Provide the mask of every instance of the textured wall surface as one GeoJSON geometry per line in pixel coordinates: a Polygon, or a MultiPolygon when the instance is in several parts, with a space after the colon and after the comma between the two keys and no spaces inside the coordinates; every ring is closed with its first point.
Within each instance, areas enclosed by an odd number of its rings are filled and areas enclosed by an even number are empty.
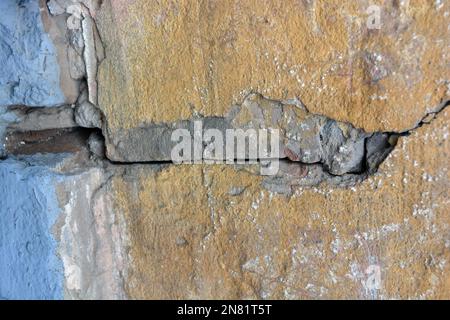
{"type": "Polygon", "coordinates": [[[448,47],[450,39],[448,2],[422,1],[279,1],[265,0],[227,1],[151,1],[141,0],[126,2],[114,0],[108,2],[99,10],[97,20],[102,39],[108,49],[106,59],[99,69],[99,105],[104,110],[113,135],[117,129],[190,118],[197,113],[204,115],[224,115],[233,103],[241,103],[248,91],[255,91],[274,99],[300,98],[310,111],[326,115],[338,120],[349,121],[368,130],[404,130],[413,127],[424,114],[449,96],[448,79],[450,72],[448,47]],[[382,29],[369,30],[366,25],[367,17],[365,13],[370,4],[382,4],[382,29]]]}
{"type": "Polygon", "coordinates": [[[59,213],[59,210],[55,187],[58,178],[45,167],[41,166],[28,166],[23,162],[11,160],[4,160],[0,167],[0,190],[1,194],[0,203],[1,212],[0,219],[0,297],[10,299],[42,299],[63,298],[63,278],[61,261],[56,256],[57,241],[50,235],[59,213]]]}
{"type": "Polygon", "coordinates": [[[71,97],[66,97],[61,87],[61,75],[59,66],[56,47],[46,32],[40,10],[39,1],[33,0],[22,1],[14,0],[5,0],[0,3],[0,10],[2,14],[2,20],[0,24],[0,61],[2,68],[0,75],[0,105],[24,104],[30,106],[48,106],[65,104],[71,97]]]}
{"type": "Polygon", "coordinates": [[[401,139],[398,147],[382,166],[379,173],[353,188],[335,188],[322,185],[314,188],[296,188],[294,195],[288,197],[265,190],[261,183],[261,177],[254,176],[246,170],[237,170],[227,166],[172,166],[156,171],[143,166],[130,170],[129,174],[113,179],[115,210],[125,213],[130,233],[130,253],[133,263],[130,268],[127,289],[130,296],[136,298],[229,298],[242,299],[369,298],[397,299],[402,298],[449,298],[450,221],[449,212],[448,131],[449,111],[431,125],[422,128],[409,137],[401,139]],[[367,287],[368,276],[366,272],[371,265],[380,266],[382,283],[378,291],[367,287]]]}
{"type": "Polygon", "coordinates": [[[138,0],[4,0],[0,5],[0,128],[0,299],[327,299],[450,299],[449,106],[450,90],[450,1],[381,1],[171,0],[154,1],[138,0]],[[175,164],[171,160],[173,130],[183,128],[192,132],[196,122],[223,133],[228,128],[280,129],[280,171],[274,176],[261,175],[261,164],[175,164]],[[369,6],[379,5],[380,28],[369,28],[369,6]]]}

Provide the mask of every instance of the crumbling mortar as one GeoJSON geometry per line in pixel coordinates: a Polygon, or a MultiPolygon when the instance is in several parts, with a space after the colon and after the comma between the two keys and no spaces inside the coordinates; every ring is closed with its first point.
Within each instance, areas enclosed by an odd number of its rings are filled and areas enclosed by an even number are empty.
{"type": "MultiPolygon", "coordinates": [[[[288,158],[279,159],[281,168],[280,173],[274,176],[263,177],[262,186],[267,190],[292,196],[294,188],[299,187],[317,186],[323,182],[339,187],[350,187],[361,182],[378,171],[379,166],[394,149],[398,139],[401,137],[407,137],[412,134],[415,130],[427,124],[431,124],[434,118],[450,104],[450,101],[446,101],[434,110],[426,114],[418,123],[415,127],[401,132],[375,132],[364,138],[364,150],[363,166],[360,172],[346,173],[341,175],[333,174],[325,164],[321,161],[310,163],[306,163],[299,161],[295,161],[288,158]],[[380,152],[374,155],[379,158],[375,160],[376,166],[369,165],[370,157],[368,146],[368,140],[378,136],[387,134],[389,145],[382,148],[380,152]]],[[[103,147],[103,154],[93,153],[90,147],[85,146],[91,153],[91,161],[96,165],[111,169],[115,172],[120,168],[127,168],[139,165],[145,166],[150,165],[161,168],[173,164],[171,160],[155,161],[147,161],[127,162],[115,161],[108,158],[106,151],[103,147]]],[[[104,137],[102,131],[96,128],[88,128],[73,126],[72,130],[78,130],[89,136],[95,135],[104,142],[104,137]]],[[[256,166],[251,166],[238,164],[234,165],[236,169],[246,171],[252,174],[258,175],[260,171],[250,169],[262,165],[258,159],[256,166]]],[[[20,110],[22,114],[33,114],[33,116],[41,110],[45,116],[49,110],[44,108],[40,109],[26,110],[26,107],[20,107],[14,106],[11,110],[20,110]]],[[[16,123],[9,129],[16,130],[21,127],[16,123]]],[[[58,134],[64,134],[64,129],[58,134]]],[[[39,148],[39,142],[35,145],[39,148]]]]}

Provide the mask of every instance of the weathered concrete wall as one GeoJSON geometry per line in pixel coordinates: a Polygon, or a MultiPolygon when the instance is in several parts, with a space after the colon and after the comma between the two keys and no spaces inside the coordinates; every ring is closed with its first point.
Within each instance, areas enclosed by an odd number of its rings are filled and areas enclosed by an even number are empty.
{"type": "Polygon", "coordinates": [[[217,298],[254,299],[345,299],[450,298],[449,134],[450,62],[450,4],[445,1],[239,1],[53,0],[1,1],[0,7],[0,60],[5,66],[0,82],[0,298],[78,299],[217,298]],[[280,129],[280,170],[276,176],[261,176],[258,164],[171,164],[171,133],[178,128],[192,129],[196,120],[206,128],[280,129]],[[369,29],[367,9],[372,3],[382,8],[380,29],[369,29]]]}

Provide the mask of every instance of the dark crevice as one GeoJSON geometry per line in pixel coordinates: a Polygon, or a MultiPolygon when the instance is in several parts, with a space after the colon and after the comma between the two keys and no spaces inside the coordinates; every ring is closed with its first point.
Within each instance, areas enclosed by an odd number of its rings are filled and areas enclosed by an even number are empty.
{"type": "Polygon", "coordinates": [[[88,138],[92,134],[94,130],[77,127],[76,128],[54,129],[50,129],[35,131],[25,131],[21,132],[15,131],[8,131],[5,138],[5,145],[6,153],[13,156],[22,155],[31,155],[41,153],[72,153],[84,150],[86,147],[88,138]]]}
{"type": "Polygon", "coordinates": [[[414,131],[417,129],[422,127],[422,126],[430,124],[436,117],[436,116],[447,108],[450,104],[450,100],[446,100],[448,101],[444,101],[433,111],[429,112],[418,122],[416,126],[408,130],[399,133],[391,132],[391,134],[396,134],[402,136],[408,136],[414,131]]]}
{"type": "Polygon", "coordinates": [[[353,172],[356,174],[363,174],[364,172],[368,172],[370,169],[370,167],[368,163],[368,139],[372,138],[373,137],[373,133],[370,137],[364,139],[364,152],[361,169],[359,172],[353,172]]]}

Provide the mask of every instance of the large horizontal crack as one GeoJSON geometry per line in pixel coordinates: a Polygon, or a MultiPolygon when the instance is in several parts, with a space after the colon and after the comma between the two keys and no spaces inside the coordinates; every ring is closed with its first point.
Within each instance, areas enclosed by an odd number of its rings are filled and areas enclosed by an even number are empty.
{"type": "MultiPolygon", "coordinates": [[[[449,101],[444,102],[423,117],[414,128],[399,132],[366,132],[347,123],[339,122],[321,115],[311,114],[298,100],[279,101],[267,99],[258,94],[252,94],[246,98],[242,105],[233,107],[226,117],[204,117],[168,124],[149,125],[123,132],[122,137],[111,142],[106,136],[106,144],[101,130],[97,128],[86,128],[77,123],[77,108],[66,106],[51,108],[32,108],[13,106],[8,109],[16,115],[16,121],[8,126],[7,133],[6,150],[9,155],[26,155],[38,153],[76,152],[86,148],[95,159],[114,166],[157,164],[171,164],[170,152],[175,142],[171,141],[171,135],[174,130],[182,128],[193,133],[194,121],[200,122],[204,130],[213,128],[223,132],[227,129],[278,129],[282,132],[280,142],[281,152],[279,158],[270,160],[279,160],[279,170],[277,174],[264,178],[263,185],[270,190],[282,193],[291,193],[294,186],[314,186],[324,181],[341,186],[349,186],[361,181],[377,171],[379,166],[394,149],[399,137],[409,135],[416,129],[428,124],[449,105],[449,101]]],[[[252,165],[238,165],[236,167],[259,174],[255,168],[268,165],[267,159],[252,159],[252,165]]],[[[214,163],[226,163],[224,158],[214,163]]],[[[207,147],[209,142],[204,142],[203,147],[207,147]]],[[[108,131],[104,125],[103,131],[108,131]]]]}
{"type": "MultiPolygon", "coordinates": [[[[110,136],[106,128],[107,157],[116,163],[141,163],[157,161],[171,161],[171,152],[178,142],[172,140],[172,133],[178,129],[186,130],[192,138],[195,134],[195,122],[200,123],[203,133],[209,129],[216,129],[225,137],[227,129],[280,129],[280,150],[279,159],[284,159],[306,165],[322,165],[325,171],[331,175],[339,176],[345,174],[362,174],[375,172],[379,165],[392,150],[395,146],[398,137],[408,134],[428,121],[447,106],[448,102],[444,103],[438,108],[421,119],[415,128],[400,132],[366,132],[347,123],[339,122],[321,115],[310,113],[298,100],[279,101],[267,99],[258,94],[252,94],[246,98],[242,105],[233,106],[225,117],[201,117],[169,123],[153,124],[145,124],[137,128],[117,130],[110,136]]],[[[203,148],[207,149],[213,142],[203,141],[203,148]]],[[[220,154],[225,155],[225,150],[221,150],[220,154]]],[[[247,140],[246,150],[250,149],[247,140]]]]}

